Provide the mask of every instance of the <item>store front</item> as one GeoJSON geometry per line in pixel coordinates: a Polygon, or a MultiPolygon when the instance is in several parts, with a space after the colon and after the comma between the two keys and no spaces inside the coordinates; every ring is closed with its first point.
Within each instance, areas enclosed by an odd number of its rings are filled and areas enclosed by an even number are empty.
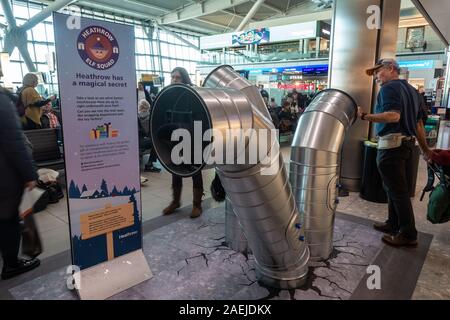
{"type": "Polygon", "coordinates": [[[425,93],[426,102],[429,108],[433,108],[433,113],[439,113],[439,108],[444,107],[443,94],[444,96],[445,73],[444,64],[442,60],[406,60],[400,57],[399,60],[399,64],[402,69],[403,78],[405,79],[418,90],[425,93]]]}
{"type": "Polygon", "coordinates": [[[327,88],[328,78],[328,65],[324,64],[319,65],[295,66],[272,68],[258,68],[254,69],[240,70],[241,74],[245,74],[251,82],[257,85],[263,85],[265,89],[269,92],[270,97],[275,99],[276,105],[281,105],[282,99],[294,90],[302,94],[310,96],[327,88]]]}

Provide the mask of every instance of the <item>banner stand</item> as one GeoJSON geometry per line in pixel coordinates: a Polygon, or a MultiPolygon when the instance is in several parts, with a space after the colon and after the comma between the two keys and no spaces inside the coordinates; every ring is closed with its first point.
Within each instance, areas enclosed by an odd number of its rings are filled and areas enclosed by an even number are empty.
{"type": "Polygon", "coordinates": [[[81,300],[106,299],[151,278],[152,274],[142,250],[142,212],[140,182],[137,96],[136,92],[135,39],[133,26],[54,12],[53,15],[60,101],[64,146],[69,222],[73,273],[67,284],[69,288],[75,287],[81,300]]]}
{"type": "Polygon", "coordinates": [[[142,250],[138,250],[119,257],[113,260],[102,263],[88,269],[83,270],[74,274],[75,285],[78,295],[81,300],[103,300],[115,295],[152,278],[153,276],[142,250]]]}

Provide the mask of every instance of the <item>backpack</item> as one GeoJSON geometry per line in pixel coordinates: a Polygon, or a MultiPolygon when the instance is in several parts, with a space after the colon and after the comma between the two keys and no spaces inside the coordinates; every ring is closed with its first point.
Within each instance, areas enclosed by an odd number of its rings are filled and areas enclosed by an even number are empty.
{"type": "Polygon", "coordinates": [[[62,189],[58,183],[57,182],[45,183],[38,179],[37,186],[42,189],[45,190],[45,193],[48,200],[47,201],[48,204],[53,204],[59,202],[60,199],[64,197],[64,195],[62,189]]]}
{"type": "Polygon", "coordinates": [[[444,184],[440,183],[433,191],[430,196],[427,213],[427,220],[434,224],[441,224],[450,221],[450,191],[444,184]]]}
{"type": "Polygon", "coordinates": [[[435,187],[430,195],[427,212],[427,220],[434,224],[441,224],[450,221],[450,186],[446,178],[447,178],[442,167],[439,171],[440,177],[440,183],[435,187]]]}
{"type": "Polygon", "coordinates": [[[22,92],[21,90],[15,103],[16,105],[16,109],[18,113],[19,117],[23,117],[25,115],[26,107],[27,106],[24,106],[22,99],[22,92]]]}

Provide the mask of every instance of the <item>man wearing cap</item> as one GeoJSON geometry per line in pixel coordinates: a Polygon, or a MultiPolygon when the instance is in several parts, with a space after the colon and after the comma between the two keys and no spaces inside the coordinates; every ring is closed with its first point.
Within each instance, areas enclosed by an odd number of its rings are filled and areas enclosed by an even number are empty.
{"type": "Polygon", "coordinates": [[[367,75],[374,76],[381,88],[378,95],[374,114],[367,114],[358,107],[358,115],[362,120],[376,123],[376,133],[378,137],[378,145],[377,164],[388,198],[388,209],[389,215],[388,220],[384,223],[374,225],[375,229],[385,233],[382,239],[386,243],[396,247],[417,245],[417,233],[406,173],[411,163],[416,137],[426,160],[431,157],[432,152],[427,146],[422,118],[422,111],[419,107],[419,96],[416,90],[405,80],[399,79],[400,71],[399,64],[393,59],[382,59],[373,67],[365,71],[367,75]]]}

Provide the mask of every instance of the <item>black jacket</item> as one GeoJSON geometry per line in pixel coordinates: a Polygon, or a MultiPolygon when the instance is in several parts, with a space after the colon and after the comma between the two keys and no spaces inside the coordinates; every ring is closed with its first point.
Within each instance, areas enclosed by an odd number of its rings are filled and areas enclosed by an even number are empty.
{"type": "Polygon", "coordinates": [[[9,94],[5,89],[0,89],[0,170],[1,174],[0,185],[0,219],[8,219],[17,213],[17,208],[23,190],[25,182],[37,180],[37,176],[30,151],[25,142],[25,139],[15,107],[12,102],[9,94]]]}

